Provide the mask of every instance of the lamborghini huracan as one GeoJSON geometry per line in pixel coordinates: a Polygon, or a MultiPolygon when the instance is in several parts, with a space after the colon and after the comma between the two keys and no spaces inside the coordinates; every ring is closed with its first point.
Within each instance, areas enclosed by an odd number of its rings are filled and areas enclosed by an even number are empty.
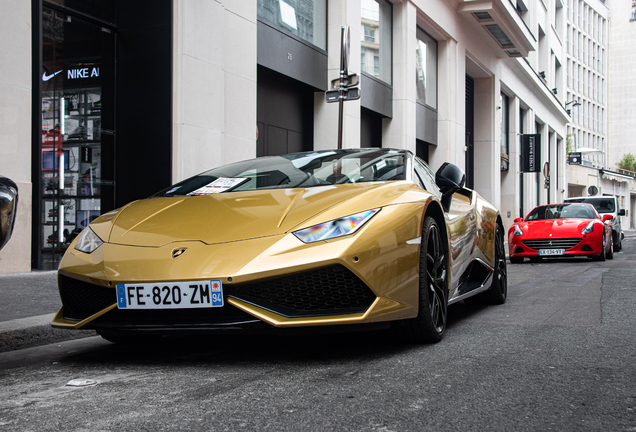
{"type": "Polygon", "coordinates": [[[91,222],[71,244],[57,271],[62,305],[51,325],[68,329],[93,329],[112,342],[142,341],[165,335],[236,330],[285,332],[285,327],[335,331],[392,327],[404,340],[415,342],[438,342],[445,334],[448,305],[460,301],[503,304],[508,296],[503,224],[498,210],[473,191],[464,187],[465,175],[459,167],[445,162],[436,173],[408,150],[370,148],[315,151],[257,158],[212,169],[168,187],[149,198],[136,201],[105,214],[91,222]]]}

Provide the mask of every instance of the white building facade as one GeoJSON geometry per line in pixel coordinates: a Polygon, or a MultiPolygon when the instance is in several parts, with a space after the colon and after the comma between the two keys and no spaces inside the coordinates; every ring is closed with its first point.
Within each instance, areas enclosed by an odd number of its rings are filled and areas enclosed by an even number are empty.
{"type": "MultiPolygon", "coordinates": [[[[22,56],[20,68],[30,71],[31,83],[6,68],[0,70],[0,89],[34,93],[33,107],[53,97],[41,112],[29,112],[33,125],[3,124],[3,131],[15,133],[15,147],[0,147],[0,172],[15,178],[22,192],[19,211],[20,222],[10,243],[0,254],[0,273],[55,267],[70,238],[59,232],[79,229],[80,211],[105,212],[205,169],[242,159],[294,151],[337,147],[338,106],[325,102],[325,92],[339,75],[342,26],[350,26],[349,72],[359,75],[362,98],[344,103],[343,147],[404,147],[426,160],[434,171],[445,161],[457,164],[467,172],[467,183],[500,209],[506,228],[538,204],[561,201],[566,195],[566,137],[569,118],[566,109],[566,5],[560,0],[468,0],[272,0],[211,2],[203,0],[163,0],[153,4],[157,17],[152,26],[130,20],[131,14],[115,13],[90,18],[107,42],[117,46],[115,63],[107,50],[100,58],[104,82],[110,70],[118,70],[109,83],[93,83],[96,89],[87,114],[91,133],[72,137],[66,132],[60,151],[73,159],[78,148],[79,180],[70,165],[64,174],[69,179],[57,196],[48,192],[41,179],[55,178],[46,169],[40,130],[56,139],[56,117],[69,122],[84,113],[73,97],[80,91],[63,64],[55,66],[33,49],[42,37],[44,53],[52,40],[60,46],[66,34],[47,35],[47,27],[34,37],[26,29],[20,50],[31,50],[34,57],[22,56]],[[540,140],[539,172],[521,172],[521,141],[528,134],[540,140]],[[165,80],[133,80],[147,65],[139,60],[147,50],[130,47],[143,39],[150,54],[154,48],[166,60],[156,60],[149,71],[166,71],[165,80]],[[85,165],[102,173],[101,195],[79,196],[85,165]],[[42,79],[60,71],[69,90],[42,89],[42,79]],[[67,221],[53,219],[77,202],[78,212],[67,221]],[[131,110],[132,95],[144,94],[143,109],[131,110]],[[150,142],[138,133],[141,126],[158,131],[150,142]],[[167,89],[167,97],[153,102],[157,89],[167,89]],[[81,199],[95,202],[89,210],[79,210],[81,199]],[[160,172],[151,182],[143,178],[160,172]]],[[[61,26],[74,26],[85,17],[65,8],[62,0],[43,1],[43,10],[9,7],[2,19],[9,23],[32,22],[39,14],[54,15],[61,26]]],[[[16,107],[17,96],[0,99],[0,110],[8,112],[16,107]]],[[[113,9],[128,6],[113,3],[113,9]]]]}
{"type": "MultiPolygon", "coordinates": [[[[627,153],[636,154],[636,52],[633,47],[636,42],[636,1],[607,0],[606,4],[609,8],[609,33],[608,74],[608,161],[610,166],[615,166],[627,153]]],[[[624,227],[636,228],[636,182],[627,181],[621,191],[621,201],[628,213],[624,221],[624,227]]],[[[616,169],[623,174],[636,175],[636,173],[628,173],[616,169]]]]}
{"type": "MultiPolygon", "coordinates": [[[[567,127],[569,150],[575,154],[568,166],[568,196],[609,195],[618,197],[620,207],[629,211],[622,219],[623,228],[632,227],[629,213],[630,189],[634,179],[616,167],[617,160],[612,160],[611,155],[615,153],[620,145],[616,137],[612,137],[610,131],[610,121],[616,114],[613,108],[622,95],[610,92],[613,70],[611,56],[616,47],[610,39],[612,21],[609,2],[598,0],[568,0],[567,29],[567,100],[566,105],[571,114],[571,122],[567,127]]],[[[616,88],[621,87],[626,80],[626,75],[614,78],[616,88]]]]}

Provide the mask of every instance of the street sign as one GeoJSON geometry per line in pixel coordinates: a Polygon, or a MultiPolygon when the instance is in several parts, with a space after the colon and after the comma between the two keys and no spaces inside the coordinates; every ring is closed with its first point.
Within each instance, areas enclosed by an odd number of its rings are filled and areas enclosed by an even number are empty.
{"type": "Polygon", "coordinates": [[[360,89],[357,87],[348,88],[343,90],[338,89],[336,90],[332,90],[325,92],[325,98],[327,103],[338,102],[340,99],[340,92],[342,91],[343,95],[342,100],[344,101],[355,100],[360,99],[360,89]]]}
{"type": "Polygon", "coordinates": [[[569,153],[568,154],[568,164],[572,165],[577,164],[577,165],[581,165],[582,156],[582,152],[571,152],[569,153]]]}
{"type": "Polygon", "coordinates": [[[521,152],[522,160],[520,172],[540,172],[540,166],[541,134],[525,134],[521,136],[521,152]]]}
{"type": "MultiPolygon", "coordinates": [[[[346,76],[346,77],[342,82],[345,86],[357,86],[359,83],[359,75],[357,74],[350,74],[346,76]]],[[[341,82],[341,78],[337,78],[331,81],[332,87],[332,89],[336,89],[340,87],[341,82]]]]}

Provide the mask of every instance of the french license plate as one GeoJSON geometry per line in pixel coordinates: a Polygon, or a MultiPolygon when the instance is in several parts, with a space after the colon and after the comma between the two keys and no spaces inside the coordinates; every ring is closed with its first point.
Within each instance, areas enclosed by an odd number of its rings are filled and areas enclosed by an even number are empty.
{"type": "Polygon", "coordinates": [[[538,250],[538,255],[545,256],[547,256],[564,255],[565,253],[564,249],[542,249],[538,250]]]}
{"type": "Polygon", "coordinates": [[[220,307],[224,305],[222,284],[220,280],[205,281],[153,283],[129,284],[117,284],[116,288],[117,294],[117,309],[179,309],[220,307]]]}

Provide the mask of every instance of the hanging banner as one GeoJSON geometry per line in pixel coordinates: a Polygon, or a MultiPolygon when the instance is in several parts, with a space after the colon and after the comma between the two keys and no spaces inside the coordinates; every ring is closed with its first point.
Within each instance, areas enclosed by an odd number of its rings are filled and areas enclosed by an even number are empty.
{"type": "Polygon", "coordinates": [[[521,136],[521,172],[541,172],[541,134],[525,134],[521,136]]]}

